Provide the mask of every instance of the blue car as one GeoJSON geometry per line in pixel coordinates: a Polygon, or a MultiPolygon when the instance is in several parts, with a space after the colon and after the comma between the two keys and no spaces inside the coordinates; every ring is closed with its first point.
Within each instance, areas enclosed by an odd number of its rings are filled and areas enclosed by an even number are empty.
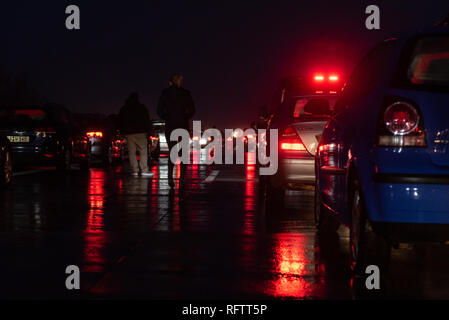
{"type": "Polygon", "coordinates": [[[391,247],[401,242],[432,241],[449,241],[449,27],[440,26],[418,31],[406,32],[399,37],[385,40],[369,52],[358,65],[347,82],[335,107],[335,113],[327,123],[319,143],[315,162],[316,180],[315,203],[315,220],[320,235],[335,231],[341,223],[350,229],[350,248],[353,268],[358,269],[374,258],[389,257],[391,247]]]}

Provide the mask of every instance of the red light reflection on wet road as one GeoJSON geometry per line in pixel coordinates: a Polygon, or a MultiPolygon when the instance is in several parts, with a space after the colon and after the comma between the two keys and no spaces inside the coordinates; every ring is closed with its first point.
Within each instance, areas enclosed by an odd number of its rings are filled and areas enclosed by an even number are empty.
{"type": "Polygon", "coordinates": [[[267,286],[265,293],[275,297],[289,297],[298,298],[305,297],[311,294],[312,289],[312,285],[307,278],[310,274],[306,267],[312,263],[306,254],[307,247],[302,237],[294,237],[292,238],[290,234],[286,235],[280,234],[276,236],[272,254],[272,266],[276,279],[267,286]]]}
{"type": "Polygon", "coordinates": [[[105,172],[101,170],[91,170],[90,175],[88,189],[88,196],[89,210],[87,214],[87,222],[84,237],[85,244],[84,253],[84,258],[86,265],[83,269],[83,271],[92,272],[103,272],[105,259],[103,252],[105,244],[104,221],[104,202],[105,192],[104,188],[105,184],[105,172]]]}
{"type": "Polygon", "coordinates": [[[88,199],[90,208],[88,212],[87,218],[87,222],[86,231],[91,232],[97,233],[103,231],[104,223],[104,195],[105,173],[104,171],[96,171],[92,170],[90,173],[90,176],[88,188],[88,199]]]}
{"type": "MultiPolygon", "coordinates": [[[[256,166],[251,164],[247,164],[245,168],[246,171],[245,176],[246,179],[245,184],[244,207],[245,212],[243,228],[243,234],[251,234],[255,232],[256,228],[255,224],[256,198],[256,187],[255,183],[256,173],[256,166]]],[[[250,163],[249,160],[252,154],[253,153],[247,153],[247,163],[250,163]]]]}

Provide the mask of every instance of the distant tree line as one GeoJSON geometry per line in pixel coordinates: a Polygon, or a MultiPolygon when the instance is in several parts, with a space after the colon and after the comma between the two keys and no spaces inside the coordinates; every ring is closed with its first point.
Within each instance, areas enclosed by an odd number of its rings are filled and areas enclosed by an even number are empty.
{"type": "Polygon", "coordinates": [[[40,104],[44,103],[46,99],[39,94],[39,93],[29,86],[28,79],[26,75],[21,75],[13,77],[4,72],[5,71],[0,70],[0,107],[9,106],[26,106],[40,104]]]}

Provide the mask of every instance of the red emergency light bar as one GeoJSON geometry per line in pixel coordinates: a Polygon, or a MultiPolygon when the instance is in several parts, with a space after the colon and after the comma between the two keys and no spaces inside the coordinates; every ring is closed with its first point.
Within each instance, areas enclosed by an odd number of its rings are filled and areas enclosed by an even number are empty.
{"type": "Polygon", "coordinates": [[[94,137],[97,138],[101,138],[103,137],[103,133],[101,132],[87,132],[86,135],[90,138],[94,137]]]}
{"type": "MultiPolygon", "coordinates": [[[[319,74],[314,76],[314,80],[317,82],[323,82],[325,80],[325,76],[321,74],[319,74]]],[[[334,74],[330,74],[327,79],[332,82],[335,82],[339,80],[339,76],[334,74]]]]}

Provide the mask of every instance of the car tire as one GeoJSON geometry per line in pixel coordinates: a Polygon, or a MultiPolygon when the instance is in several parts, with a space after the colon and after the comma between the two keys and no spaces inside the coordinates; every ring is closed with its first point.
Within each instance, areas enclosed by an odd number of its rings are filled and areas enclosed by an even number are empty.
{"type": "Polygon", "coordinates": [[[315,187],[314,204],[314,217],[315,225],[320,235],[327,235],[336,233],[340,225],[338,221],[333,217],[327,208],[323,204],[317,183],[315,187]]]}
{"type": "Polygon", "coordinates": [[[160,146],[158,142],[157,148],[156,146],[155,150],[152,151],[154,152],[151,152],[151,158],[154,159],[158,159],[160,156],[160,146]]]}
{"type": "Polygon", "coordinates": [[[13,175],[12,168],[12,153],[10,149],[6,149],[5,153],[4,158],[1,165],[0,180],[0,188],[5,188],[11,183],[12,179],[12,173],[13,175]]]}
{"type": "Polygon", "coordinates": [[[359,181],[356,177],[351,184],[348,202],[350,205],[351,218],[349,247],[351,259],[351,269],[356,274],[364,274],[365,268],[369,265],[377,265],[382,271],[386,271],[389,265],[391,253],[391,245],[389,241],[374,232],[370,227],[369,219],[366,212],[363,196],[359,181]]]}
{"type": "MultiPolygon", "coordinates": [[[[285,189],[281,186],[276,184],[270,179],[271,180],[267,181],[266,196],[267,205],[272,209],[278,209],[283,207],[284,203],[285,193],[285,189]]],[[[269,210],[272,211],[274,210],[269,210]]]]}
{"type": "Polygon", "coordinates": [[[70,170],[71,164],[72,162],[70,149],[67,147],[63,147],[63,148],[59,157],[57,161],[56,167],[58,171],[66,171],[70,170]]]}
{"type": "Polygon", "coordinates": [[[85,172],[89,171],[91,164],[91,156],[90,152],[86,154],[86,158],[81,161],[80,164],[80,170],[85,172]]]}

